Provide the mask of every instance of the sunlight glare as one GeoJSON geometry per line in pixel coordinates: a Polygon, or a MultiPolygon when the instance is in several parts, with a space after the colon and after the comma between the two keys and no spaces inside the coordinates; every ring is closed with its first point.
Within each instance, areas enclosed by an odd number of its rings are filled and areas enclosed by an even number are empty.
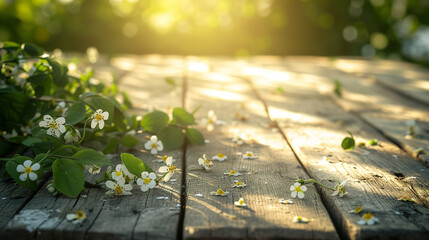
{"type": "Polygon", "coordinates": [[[210,67],[207,63],[201,62],[188,62],[188,70],[198,72],[208,72],[210,71],[210,67]]]}

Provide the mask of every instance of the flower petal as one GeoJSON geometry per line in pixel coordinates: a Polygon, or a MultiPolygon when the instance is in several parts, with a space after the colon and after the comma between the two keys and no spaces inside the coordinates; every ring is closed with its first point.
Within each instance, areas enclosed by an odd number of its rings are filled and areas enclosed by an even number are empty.
{"type": "Polygon", "coordinates": [[[96,119],[93,119],[91,122],[91,128],[93,129],[97,126],[97,122],[98,123],[96,119]]]}
{"type": "Polygon", "coordinates": [[[294,185],[296,187],[300,186],[301,184],[297,182],[295,182],[294,185]]]}
{"type": "Polygon", "coordinates": [[[148,183],[150,184],[147,184],[148,187],[152,189],[153,188],[156,186],[156,182],[155,181],[151,181],[151,182],[148,183]]]}
{"type": "Polygon", "coordinates": [[[58,127],[60,132],[63,133],[67,130],[66,129],[64,125],[59,125],[58,127]]]}
{"type": "Polygon", "coordinates": [[[168,173],[167,173],[165,177],[163,179],[164,182],[168,182],[172,176],[173,174],[174,173],[170,172],[168,173]]]}
{"type": "Polygon", "coordinates": [[[58,138],[60,137],[60,131],[57,129],[53,129],[54,131],[55,136],[58,138]]]}
{"type": "Polygon", "coordinates": [[[48,135],[55,136],[55,129],[51,128],[47,129],[47,132],[46,132],[48,135]]]}
{"type": "Polygon", "coordinates": [[[161,166],[158,170],[158,172],[163,173],[165,173],[169,171],[169,167],[167,166],[161,166]]]}
{"type": "Polygon", "coordinates": [[[156,175],[154,172],[150,172],[152,173],[149,173],[149,178],[154,180],[154,178],[155,180],[157,176],[156,175]]]}
{"type": "Polygon", "coordinates": [[[157,149],[158,151],[162,151],[164,149],[163,144],[161,141],[158,141],[157,144],[157,149]]]}
{"type": "Polygon", "coordinates": [[[144,146],[146,150],[147,149],[148,150],[152,148],[151,146],[151,142],[149,141],[147,141],[144,146]]]}
{"type": "Polygon", "coordinates": [[[158,139],[156,135],[154,135],[150,137],[150,141],[153,143],[155,143],[159,140],[158,139]]]}
{"type": "Polygon", "coordinates": [[[49,126],[48,122],[44,121],[40,121],[42,122],[39,122],[39,126],[42,127],[49,127],[49,126]]]}
{"type": "Polygon", "coordinates": [[[49,115],[44,115],[43,120],[47,122],[49,122],[54,121],[52,117],[49,115]]]}
{"type": "Polygon", "coordinates": [[[111,189],[115,189],[115,188],[117,184],[112,181],[108,180],[108,182],[107,180],[105,184],[106,186],[107,187],[111,189]]]}
{"type": "Polygon", "coordinates": [[[360,225],[365,225],[366,223],[366,221],[362,219],[363,220],[360,220],[356,223],[360,225]]]}
{"type": "Polygon", "coordinates": [[[25,171],[25,167],[21,164],[17,166],[16,171],[19,172],[24,172],[25,171]]]}
{"type": "Polygon", "coordinates": [[[294,191],[295,190],[295,186],[293,184],[290,188],[290,191],[294,191]]]}
{"type": "Polygon", "coordinates": [[[301,190],[305,192],[306,190],[307,192],[307,187],[304,185],[302,185],[301,188],[301,190]]]}
{"type": "Polygon", "coordinates": [[[141,187],[141,191],[145,192],[149,190],[149,187],[146,185],[142,185],[141,187]]]}
{"type": "Polygon", "coordinates": [[[299,192],[297,193],[298,197],[299,198],[301,199],[305,197],[303,196],[305,196],[303,192],[299,192]]]}
{"type": "Polygon", "coordinates": [[[30,180],[33,181],[37,180],[37,176],[38,178],[37,174],[33,173],[35,172],[30,172],[29,175],[30,180]]]}
{"type": "Polygon", "coordinates": [[[32,163],[32,161],[30,160],[26,160],[25,162],[24,160],[23,166],[26,167],[30,167],[32,163]]]}
{"type": "Polygon", "coordinates": [[[294,198],[296,198],[297,194],[296,190],[295,192],[294,190],[292,193],[291,191],[291,196],[294,198]]]}
{"type": "Polygon", "coordinates": [[[76,214],[72,213],[70,213],[66,215],[67,220],[71,221],[72,220],[76,219],[76,214]]]}
{"type": "Polygon", "coordinates": [[[132,186],[131,184],[125,184],[123,187],[125,191],[131,191],[133,187],[132,186]]]}
{"type": "Polygon", "coordinates": [[[172,156],[169,156],[166,160],[166,164],[169,165],[171,165],[173,161],[173,160],[172,156]]]}
{"type": "Polygon", "coordinates": [[[125,178],[119,178],[121,179],[117,180],[117,184],[123,187],[124,187],[125,182],[125,178]]]}
{"type": "Polygon", "coordinates": [[[20,175],[19,178],[20,180],[24,182],[25,181],[27,180],[28,174],[26,173],[24,173],[20,175]]]}
{"type": "Polygon", "coordinates": [[[108,120],[109,116],[109,112],[104,112],[101,114],[104,120],[108,120]]]}
{"type": "Polygon", "coordinates": [[[99,128],[102,129],[103,129],[105,124],[104,120],[100,120],[99,123],[99,128]]]}
{"type": "Polygon", "coordinates": [[[158,150],[156,148],[152,148],[150,152],[152,155],[153,153],[153,155],[158,153],[158,150]]]}
{"type": "Polygon", "coordinates": [[[143,180],[140,178],[137,179],[137,184],[139,185],[143,185],[143,180]]]}
{"type": "Polygon", "coordinates": [[[64,117],[60,117],[56,119],[55,122],[60,125],[66,124],[64,123],[66,122],[64,117]]]}

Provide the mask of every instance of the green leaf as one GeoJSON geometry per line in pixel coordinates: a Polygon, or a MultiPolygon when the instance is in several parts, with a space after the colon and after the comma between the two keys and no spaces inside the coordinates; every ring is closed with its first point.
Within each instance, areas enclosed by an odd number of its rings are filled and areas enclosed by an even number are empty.
{"type": "Polygon", "coordinates": [[[191,144],[200,145],[204,144],[204,138],[201,132],[196,129],[192,128],[187,128],[186,131],[186,136],[188,140],[189,140],[191,144]]]}
{"type": "Polygon", "coordinates": [[[370,145],[374,146],[378,145],[378,140],[376,139],[371,139],[369,142],[370,145]]]}
{"type": "Polygon", "coordinates": [[[86,118],[86,115],[85,104],[81,102],[75,102],[67,111],[65,117],[67,123],[71,125],[78,123],[86,118]]]}
{"type": "Polygon", "coordinates": [[[38,46],[34,44],[30,43],[24,43],[21,47],[24,52],[30,56],[34,57],[41,56],[44,52],[44,50],[38,46]]]}
{"type": "Polygon", "coordinates": [[[120,139],[119,143],[124,146],[127,147],[131,148],[135,146],[139,143],[139,140],[133,136],[128,134],[126,135],[125,135],[120,139]]]}
{"type": "Polygon", "coordinates": [[[54,185],[56,189],[65,195],[69,197],[77,197],[84,188],[84,169],[82,165],[72,160],[68,159],[57,159],[52,166],[54,181],[54,185]]]}
{"type": "Polygon", "coordinates": [[[1,47],[1,48],[6,49],[16,49],[20,48],[20,44],[13,42],[9,41],[5,41],[1,44],[3,44],[1,47]]]}
{"type": "Polygon", "coordinates": [[[49,64],[51,65],[53,74],[53,78],[54,82],[57,86],[62,87],[66,86],[68,82],[67,73],[67,67],[63,66],[58,62],[54,60],[50,59],[48,59],[49,64]]]}
{"type": "Polygon", "coordinates": [[[49,77],[49,75],[45,73],[39,73],[41,74],[36,74],[29,77],[29,78],[26,80],[32,84],[39,85],[45,82],[49,77]]]}
{"type": "Polygon", "coordinates": [[[108,157],[106,157],[103,153],[96,151],[92,149],[85,149],[87,150],[82,150],[78,152],[72,156],[76,161],[77,162],[84,165],[85,165],[108,166],[113,164],[108,157]]]}
{"type": "Polygon", "coordinates": [[[125,92],[122,92],[123,99],[123,103],[126,107],[128,109],[132,108],[133,106],[130,99],[129,95],[125,92]]]}
{"type": "Polygon", "coordinates": [[[125,122],[125,117],[123,113],[120,108],[116,107],[114,109],[113,120],[116,128],[121,131],[126,131],[127,127],[126,123],[125,122]]]}
{"type": "Polygon", "coordinates": [[[334,85],[334,92],[338,97],[342,97],[341,88],[341,83],[337,80],[335,80],[334,83],[335,87],[334,85]]]}
{"type": "Polygon", "coordinates": [[[141,121],[141,125],[145,130],[153,133],[157,133],[157,134],[167,126],[169,119],[168,115],[164,112],[158,111],[154,111],[145,115],[141,121]]]}
{"type": "Polygon", "coordinates": [[[133,174],[133,175],[140,176],[142,172],[146,171],[149,172],[153,172],[153,170],[145,163],[140,159],[131,154],[127,153],[122,153],[121,156],[122,163],[125,165],[129,172],[133,174]]]}
{"type": "Polygon", "coordinates": [[[170,77],[166,77],[168,78],[165,78],[166,83],[172,86],[176,87],[177,85],[174,79],[170,77]]]}
{"type": "Polygon", "coordinates": [[[44,141],[41,138],[37,137],[30,137],[32,136],[28,137],[22,142],[23,145],[28,146],[28,147],[34,145],[32,144],[38,143],[44,141]]]}
{"type": "Polygon", "coordinates": [[[111,154],[116,152],[116,148],[117,148],[119,142],[117,138],[115,137],[111,138],[110,139],[106,146],[104,147],[103,152],[105,154],[111,154]]]}
{"type": "Polygon", "coordinates": [[[173,119],[177,124],[186,125],[190,125],[195,124],[195,119],[193,115],[187,112],[182,108],[174,108],[173,111],[173,119]]]}
{"type": "Polygon", "coordinates": [[[185,135],[183,134],[182,130],[174,126],[169,126],[165,128],[158,134],[158,137],[162,142],[165,149],[172,149],[176,148],[181,147],[184,141],[184,139],[185,135]]]}
{"type": "Polygon", "coordinates": [[[348,131],[348,132],[350,135],[350,137],[345,137],[342,142],[341,145],[344,150],[350,150],[354,149],[355,145],[355,141],[351,132],[348,131]]]}

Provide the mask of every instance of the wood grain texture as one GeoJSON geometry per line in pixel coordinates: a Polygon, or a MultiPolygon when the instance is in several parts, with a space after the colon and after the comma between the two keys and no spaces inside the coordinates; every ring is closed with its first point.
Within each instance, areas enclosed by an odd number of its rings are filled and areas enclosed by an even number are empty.
{"type": "MultiPolygon", "coordinates": [[[[320,189],[333,219],[337,226],[341,226],[341,235],[350,239],[384,238],[395,237],[407,239],[424,238],[428,232],[429,211],[427,205],[429,178],[426,168],[405,154],[376,131],[357,118],[345,112],[332,102],[329,96],[323,99],[318,96],[314,98],[300,98],[278,94],[274,95],[268,93],[271,89],[262,87],[258,89],[263,95],[270,108],[271,116],[279,122],[290,143],[307,171],[311,177],[327,185],[335,186],[338,181],[349,180],[347,188],[349,195],[343,198],[331,196],[332,191],[320,189]],[[342,150],[340,144],[343,138],[347,136],[346,130],[353,132],[357,141],[367,142],[373,138],[379,139],[380,145],[366,149],[358,149],[351,151],[342,150]],[[371,212],[380,219],[380,224],[372,226],[361,226],[357,224],[359,216],[347,212],[362,204],[364,212],[371,212]],[[403,203],[396,199],[402,196],[408,196],[416,199],[416,204],[403,203]],[[330,156],[329,165],[322,162],[322,156],[330,156]],[[339,120],[343,121],[343,126],[337,124],[339,120]]],[[[259,79],[254,81],[256,86],[263,79],[259,79]]]]}
{"type": "Polygon", "coordinates": [[[294,204],[286,205],[279,203],[280,198],[291,198],[289,189],[295,179],[307,176],[279,133],[272,131],[261,103],[256,100],[249,85],[241,80],[213,73],[199,73],[193,72],[190,77],[187,95],[187,109],[193,109],[199,105],[203,105],[197,114],[199,118],[206,117],[208,110],[214,110],[219,119],[226,122],[226,126],[216,126],[213,132],[204,131],[204,135],[210,142],[202,146],[193,146],[189,147],[186,154],[187,168],[187,192],[188,198],[184,226],[184,239],[233,239],[256,238],[273,239],[277,238],[288,239],[338,239],[337,235],[333,225],[314,187],[310,185],[305,200],[294,199],[294,204]],[[210,158],[219,153],[228,155],[228,160],[221,162],[215,161],[211,171],[204,171],[197,163],[198,158],[205,154],[210,158]],[[252,135],[254,139],[239,147],[231,141],[235,131],[252,135]],[[227,197],[211,196],[209,193],[219,188],[231,193],[227,197]],[[311,222],[307,224],[293,223],[293,218],[298,215],[310,218],[311,222]],[[254,160],[244,160],[241,155],[247,151],[253,151],[258,158],[254,160]],[[234,179],[245,182],[248,186],[242,189],[232,188],[234,179]],[[234,201],[238,201],[240,197],[244,198],[249,207],[241,208],[234,206],[234,201]],[[243,176],[231,177],[223,174],[231,170],[242,172],[243,176]],[[241,121],[235,118],[237,114],[248,120],[241,121]]]}

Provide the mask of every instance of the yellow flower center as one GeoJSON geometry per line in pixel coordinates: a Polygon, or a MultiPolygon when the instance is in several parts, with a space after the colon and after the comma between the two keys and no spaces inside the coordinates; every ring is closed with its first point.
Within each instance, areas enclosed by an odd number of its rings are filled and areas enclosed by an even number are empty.
{"type": "Polygon", "coordinates": [[[368,220],[372,219],[373,215],[370,213],[365,213],[363,216],[363,217],[366,221],[370,221],[368,220]]]}
{"type": "Polygon", "coordinates": [[[49,124],[49,128],[57,129],[58,127],[57,123],[56,122],[52,122],[49,124]]]}
{"type": "Polygon", "coordinates": [[[117,172],[116,173],[117,178],[118,177],[122,175],[122,173],[123,172],[119,171],[117,172]]]}
{"type": "Polygon", "coordinates": [[[235,185],[240,186],[244,184],[241,182],[236,182],[235,185]]]}
{"type": "Polygon", "coordinates": [[[344,187],[342,185],[341,187],[339,187],[338,191],[340,192],[338,193],[342,193],[345,194],[346,192],[344,187]]]}
{"type": "Polygon", "coordinates": [[[241,205],[243,205],[245,203],[244,199],[240,198],[242,199],[239,199],[238,203],[241,205]]]}
{"type": "Polygon", "coordinates": [[[209,124],[213,124],[214,123],[213,119],[209,118],[208,121],[209,124]]]}
{"type": "Polygon", "coordinates": [[[128,176],[126,174],[125,179],[126,183],[129,183],[132,179],[128,176]]]}
{"type": "Polygon", "coordinates": [[[210,159],[206,159],[205,162],[207,164],[211,163],[211,160],[210,159]]]}
{"type": "Polygon", "coordinates": [[[232,170],[230,172],[231,175],[238,173],[236,171],[232,170]]]}
{"type": "Polygon", "coordinates": [[[218,189],[217,192],[218,195],[223,195],[224,193],[225,192],[221,189],[218,189]]]}
{"type": "Polygon", "coordinates": [[[96,114],[95,117],[96,120],[99,121],[103,120],[104,119],[102,115],[100,114],[96,114]]]}
{"type": "Polygon", "coordinates": [[[295,191],[298,192],[303,192],[301,189],[301,185],[300,185],[296,187],[295,186],[295,191]]]}
{"type": "Polygon", "coordinates": [[[252,155],[252,153],[248,152],[246,155],[246,156],[251,157],[252,155]]]}
{"type": "Polygon", "coordinates": [[[117,195],[121,195],[122,191],[123,188],[120,186],[118,184],[115,188],[115,194],[117,195]]]}
{"type": "Polygon", "coordinates": [[[165,154],[162,158],[162,161],[166,162],[165,161],[167,160],[168,156],[166,155],[165,154]]]}
{"type": "Polygon", "coordinates": [[[217,155],[219,158],[223,158],[224,156],[224,155],[220,153],[217,155]]]}
{"type": "Polygon", "coordinates": [[[157,144],[155,143],[154,143],[150,146],[153,148],[157,148],[157,144]]]}
{"type": "Polygon", "coordinates": [[[62,114],[63,113],[63,109],[62,108],[58,108],[57,111],[57,113],[62,114]]]}
{"type": "Polygon", "coordinates": [[[151,179],[147,178],[142,181],[144,181],[146,185],[150,183],[151,181],[151,179]]]}
{"type": "Polygon", "coordinates": [[[76,213],[76,218],[78,219],[82,219],[86,217],[85,212],[80,210],[79,209],[76,213]]]}
{"type": "Polygon", "coordinates": [[[169,167],[169,171],[172,172],[175,170],[175,166],[173,165],[172,165],[169,167]]]}
{"type": "Polygon", "coordinates": [[[24,172],[28,174],[32,172],[32,171],[31,167],[26,167],[24,171],[24,172]]]}
{"type": "Polygon", "coordinates": [[[354,211],[356,213],[360,213],[362,210],[362,206],[358,206],[354,211]]]}

